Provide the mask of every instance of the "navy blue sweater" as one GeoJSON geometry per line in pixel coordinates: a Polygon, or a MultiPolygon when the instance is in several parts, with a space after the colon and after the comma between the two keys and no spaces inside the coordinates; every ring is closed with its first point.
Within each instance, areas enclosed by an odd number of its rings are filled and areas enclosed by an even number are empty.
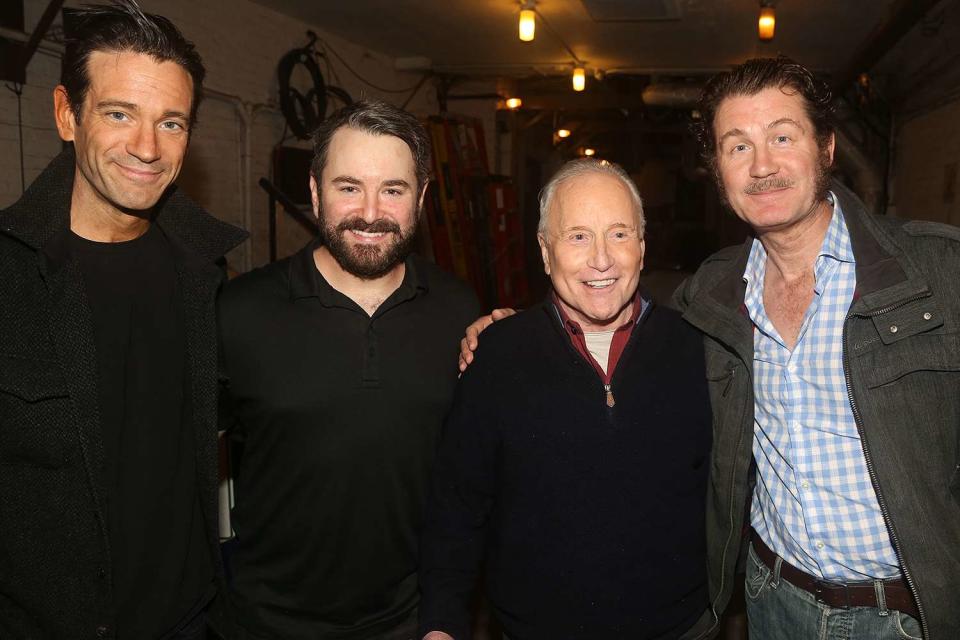
{"type": "Polygon", "coordinates": [[[616,406],[608,408],[602,382],[593,368],[575,351],[549,300],[537,308],[497,323],[484,333],[473,364],[461,379],[438,456],[421,549],[421,634],[441,629],[459,640],[470,638],[470,603],[481,567],[485,567],[485,586],[494,612],[511,640],[543,638],[676,638],[693,625],[707,607],[704,517],[711,425],[701,337],[672,310],[651,305],[639,319],[611,380],[616,406]]]}

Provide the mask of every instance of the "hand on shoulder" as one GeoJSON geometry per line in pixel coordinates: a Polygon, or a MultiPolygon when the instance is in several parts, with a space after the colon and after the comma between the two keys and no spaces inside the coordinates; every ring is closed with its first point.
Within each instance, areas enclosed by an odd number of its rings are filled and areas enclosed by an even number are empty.
{"type": "MultiPolygon", "coordinates": [[[[511,308],[502,308],[500,309],[495,309],[488,315],[479,318],[466,328],[465,336],[461,341],[461,348],[459,358],[459,369],[462,374],[473,361],[473,353],[479,345],[479,334],[487,328],[494,322],[516,314],[516,310],[511,308]]],[[[435,640],[426,638],[423,640],[435,640]]]]}

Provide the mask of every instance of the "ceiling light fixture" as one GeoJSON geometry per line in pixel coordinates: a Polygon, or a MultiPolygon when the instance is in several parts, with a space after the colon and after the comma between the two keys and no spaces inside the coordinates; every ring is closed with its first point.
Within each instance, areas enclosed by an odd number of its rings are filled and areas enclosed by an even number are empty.
{"type": "Polygon", "coordinates": [[[522,100],[519,98],[513,97],[506,99],[505,103],[508,109],[515,110],[522,106],[522,100]]]}
{"type": "Polygon", "coordinates": [[[583,155],[587,157],[591,157],[595,156],[596,152],[595,148],[591,148],[587,147],[589,148],[584,148],[583,153],[583,155]]]}
{"type": "Polygon", "coordinates": [[[760,12],[758,22],[758,36],[761,41],[768,41],[773,39],[775,31],[775,11],[772,3],[766,1],[762,1],[760,7],[760,12]]]}
{"type": "Polygon", "coordinates": [[[577,92],[582,92],[585,88],[585,70],[583,66],[578,65],[573,68],[572,82],[573,90],[577,92]]]}
{"type": "Polygon", "coordinates": [[[518,33],[520,41],[528,42],[533,41],[535,37],[536,21],[535,19],[536,13],[534,8],[535,4],[533,0],[527,0],[522,3],[519,18],[518,33]]]}
{"type": "Polygon", "coordinates": [[[563,139],[568,137],[571,135],[571,131],[569,129],[561,128],[556,131],[556,133],[557,137],[563,139]]]}
{"type": "MultiPolygon", "coordinates": [[[[581,60],[557,31],[553,28],[548,20],[535,8],[536,0],[519,0],[521,9],[518,34],[522,41],[533,41],[537,21],[564,47],[572,60],[574,66],[572,79],[573,89],[578,92],[583,91],[586,83],[585,70],[585,61],[581,60]]],[[[601,79],[603,74],[601,70],[596,79],[601,79]]]]}

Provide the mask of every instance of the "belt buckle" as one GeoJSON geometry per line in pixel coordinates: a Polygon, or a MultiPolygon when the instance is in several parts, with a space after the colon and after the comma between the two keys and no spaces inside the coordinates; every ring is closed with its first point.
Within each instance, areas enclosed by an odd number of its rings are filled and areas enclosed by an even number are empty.
{"type": "Polygon", "coordinates": [[[832,607],[846,610],[850,608],[850,599],[849,588],[846,583],[833,583],[819,579],[814,580],[814,594],[817,602],[832,607]],[[834,593],[838,593],[842,590],[842,604],[837,604],[826,601],[823,597],[824,591],[830,591],[834,593]]]}

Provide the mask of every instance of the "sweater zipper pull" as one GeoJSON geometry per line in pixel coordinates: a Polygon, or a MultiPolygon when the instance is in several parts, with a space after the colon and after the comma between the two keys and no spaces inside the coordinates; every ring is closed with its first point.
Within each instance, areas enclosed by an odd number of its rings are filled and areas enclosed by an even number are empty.
{"type": "Polygon", "coordinates": [[[604,387],[606,399],[606,405],[611,408],[615,406],[615,400],[611,388],[611,384],[605,384],[604,387]]]}

